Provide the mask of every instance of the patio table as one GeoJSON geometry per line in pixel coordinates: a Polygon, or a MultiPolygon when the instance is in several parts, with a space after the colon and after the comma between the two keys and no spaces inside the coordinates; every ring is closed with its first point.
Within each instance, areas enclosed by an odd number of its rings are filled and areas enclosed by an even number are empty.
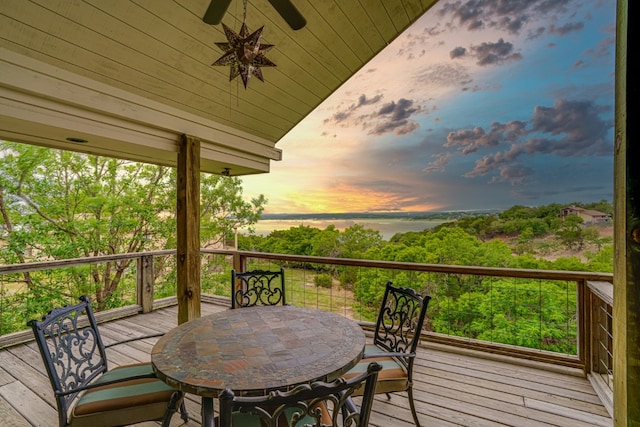
{"type": "Polygon", "coordinates": [[[201,396],[203,425],[209,427],[214,426],[213,401],[226,387],[236,392],[254,392],[263,393],[277,389],[287,389],[299,384],[320,380],[328,381],[336,378],[355,366],[364,353],[365,335],[360,325],[336,313],[288,305],[284,306],[257,306],[224,311],[189,321],[171,330],[154,345],[151,354],[152,365],[158,377],[179,390],[201,396]]]}

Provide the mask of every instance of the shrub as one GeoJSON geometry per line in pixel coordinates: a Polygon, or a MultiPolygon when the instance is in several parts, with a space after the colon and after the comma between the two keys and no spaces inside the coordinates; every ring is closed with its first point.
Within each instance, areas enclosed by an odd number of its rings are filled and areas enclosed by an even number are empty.
{"type": "Polygon", "coordinates": [[[314,283],[316,287],[331,288],[333,283],[333,279],[331,275],[327,274],[320,274],[314,277],[314,283]]]}

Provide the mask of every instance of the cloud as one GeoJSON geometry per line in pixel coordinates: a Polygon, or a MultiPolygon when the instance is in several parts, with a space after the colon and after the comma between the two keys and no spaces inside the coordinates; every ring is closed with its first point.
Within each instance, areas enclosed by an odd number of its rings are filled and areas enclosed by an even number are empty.
{"type": "Polygon", "coordinates": [[[519,121],[512,121],[505,124],[494,122],[491,125],[489,132],[487,132],[481,127],[476,127],[472,129],[466,129],[450,132],[447,136],[447,142],[443,145],[446,147],[451,147],[460,146],[459,150],[464,154],[468,154],[476,151],[481,147],[491,147],[498,146],[502,141],[513,142],[526,133],[526,123],[519,121]]]}
{"type": "Polygon", "coordinates": [[[442,87],[457,87],[467,85],[473,80],[467,70],[461,66],[454,64],[433,64],[426,67],[415,73],[412,79],[417,86],[422,85],[427,85],[442,87]]]}
{"type": "Polygon", "coordinates": [[[410,116],[422,110],[420,106],[414,106],[414,101],[402,98],[397,102],[391,102],[384,105],[384,106],[370,117],[378,122],[375,127],[368,132],[369,134],[380,135],[389,132],[393,132],[398,135],[402,135],[410,133],[418,127],[417,122],[410,120],[410,116]]]}
{"type": "Polygon", "coordinates": [[[550,25],[548,31],[550,33],[554,33],[560,35],[565,35],[572,32],[577,31],[581,31],[584,27],[584,23],[580,22],[576,22],[572,23],[567,23],[557,28],[555,25],[550,25]]]}
{"type": "Polygon", "coordinates": [[[441,16],[451,15],[460,26],[470,31],[474,31],[482,29],[493,29],[502,31],[512,34],[518,34],[528,23],[547,15],[553,16],[567,11],[567,7],[573,0],[542,0],[538,1],[528,0],[457,0],[446,3],[439,11],[441,16]]]}
{"type": "Polygon", "coordinates": [[[355,108],[358,108],[367,105],[372,105],[377,103],[378,102],[382,99],[382,95],[378,95],[371,98],[367,98],[364,94],[358,98],[358,102],[355,108]]]}
{"type": "Polygon", "coordinates": [[[510,149],[484,156],[476,161],[474,169],[464,175],[467,177],[483,176],[497,170],[499,176],[493,176],[490,182],[510,181],[513,185],[522,183],[524,177],[531,173],[530,169],[523,168],[518,162],[523,155],[531,156],[548,155],[563,157],[612,156],[612,145],[607,135],[614,122],[601,119],[600,114],[610,112],[610,107],[597,106],[591,101],[580,101],[558,100],[553,107],[536,106],[532,117],[527,124],[527,130],[522,122],[512,122],[505,125],[493,123],[490,132],[486,132],[481,128],[477,127],[473,129],[450,132],[445,146],[461,146],[460,151],[464,154],[472,153],[480,147],[496,146],[503,143],[510,143],[510,149]],[[520,137],[530,136],[522,141],[520,137]]]}
{"type": "Polygon", "coordinates": [[[486,42],[476,46],[471,46],[470,50],[472,55],[477,58],[477,65],[483,66],[490,65],[501,64],[508,61],[522,60],[522,54],[514,52],[513,43],[505,42],[501,37],[496,43],[488,43],[486,42]]]}
{"type": "Polygon", "coordinates": [[[326,125],[341,125],[347,127],[354,125],[348,120],[353,117],[354,113],[361,108],[364,107],[376,104],[382,99],[382,95],[377,95],[369,99],[366,95],[363,94],[359,96],[357,103],[351,105],[345,109],[341,111],[336,112],[329,118],[324,120],[323,123],[326,125]]]}
{"type": "Polygon", "coordinates": [[[392,43],[277,144],[285,153],[281,162],[273,162],[271,173],[247,178],[255,192],[262,191],[270,198],[269,211],[401,210],[504,208],[521,203],[543,203],[610,199],[612,185],[615,0],[442,0],[392,43]]]}
{"type": "Polygon", "coordinates": [[[600,197],[603,199],[610,199],[611,196],[610,191],[603,186],[572,186],[568,187],[559,187],[533,190],[530,188],[522,188],[514,189],[513,194],[520,199],[533,200],[538,200],[542,198],[546,198],[560,196],[563,198],[565,203],[567,202],[566,195],[570,194],[574,197],[578,196],[587,200],[596,200],[600,197]]]}
{"type": "Polygon", "coordinates": [[[430,163],[422,170],[426,173],[436,172],[440,172],[444,171],[446,165],[448,164],[451,157],[451,153],[446,152],[442,153],[438,153],[431,156],[436,158],[436,160],[430,163]]]}
{"type": "Polygon", "coordinates": [[[401,98],[397,101],[392,101],[385,104],[373,112],[362,110],[366,107],[376,106],[383,97],[380,95],[370,98],[362,94],[356,103],[343,110],[336,112],[329,118],[324,120],[323,124],[328,126],[337,125],[344,127],[352,127],[359,126],[370,135],[382,135],[388,133],[392,133],[398,135],[405,135],[410,133],[419,127],[419,124],[410,117],[416,114],[422,112],[423,108],[412,100],[401,98]],[[361,113],[356,115],[357,110],[361,113]]]}
{"type": "Polygon", "coordinates": [[[450,58],[453,59],[457,58],[464,57],[466,53],[466,48],[462,47],[457,47],[450,51],[450,58]]]}
{"type": "Polygon", "coordinates": [[[503,182],[507,181],[514,185],[518,185],[523,184],[528,176],[533,175],[534,171],[530,168],[525,166],[518,165],[514,166],[510,165],[506,165],[499,168],[499,176],[495,176],[488,182],[492,183],[503,182]]]}

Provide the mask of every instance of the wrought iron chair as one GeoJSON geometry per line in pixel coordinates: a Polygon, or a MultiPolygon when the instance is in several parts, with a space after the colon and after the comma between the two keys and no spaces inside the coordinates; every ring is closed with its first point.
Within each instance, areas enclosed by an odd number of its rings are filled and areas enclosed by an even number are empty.
{"type": "Polygon", "coordinates": [[[382,366],[375,361],[367,365],[365,371],[349,379],[339,378],[329,383],[321,381],[300,385],[288,391],[275,391],[263,396],[235,396],[230,389],[225,389],[219,398],[220,411],[218,427],[251,427],[255,426],[274,427],[288,426],[325,427],[347,426],[354,427],[367,427],[374,396],[376,381],[382,366]],[[361,403],[359,410],[350,399],[353,393],[358,389],[363,389],[361,403]]]}
{"type": "Polygon", "coordinates": [[[286,305],[285,290],[285,283],[284,268],[277,271],[255,270],[239,273],[232,269],[231,287],[232,295],[232,308],[246,307],[258,305],[286,305]]]}
{"type": "Polygon", "coordinates": [[[126,365],[108,370],[105,348],[151,336],[138,337],[105,346],[100,336],[89,298],[84,295],[77,304],[51,310],[41,321],[32,320],[27,323],[32,329],[49,377],[57,404],[60,427],[68,426],[79,427],[122,426],[147,421],[162,420],[162,426],[168,426],[173,415],[180,406],[181,418],[187,423],[188,417],[183,400],[183,393],[169,386],[155,376],[150,363],[126,365]]]}
{"type": "Polygon", "coordinates": [[[366,345],[364,356],[358,364],[344,375],[346,379],[360,374],[365,370],[368,363],[375,361],[381,364],[383,368],[379,375],[376,389],[376,393],[385,393],[390,398],[389,392],[407,392],[413,418],[416,426],[420,427],[415,407],[412,388],[413,384],[413,367],[416,355],[416,351],[428,304],[431,297],[419,295],[415,290],[393,286],[391,282],[387,282],[382,304],[378,316],[374,336],[373,344],[366,345]]]}

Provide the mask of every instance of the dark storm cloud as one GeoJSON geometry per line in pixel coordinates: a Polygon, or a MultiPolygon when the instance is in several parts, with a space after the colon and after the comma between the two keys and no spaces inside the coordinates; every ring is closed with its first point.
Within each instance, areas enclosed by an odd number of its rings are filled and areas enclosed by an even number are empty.
{"type": "Polygon", "coordinates": [[[393,133],[397,135],[404,135],[410,133],[419,127],[418,123],[410,118],[411,116],[422,111],[421,105],[415,105],[413,100],[402,98],[397,101],[388,102],[372,113],[364,112],[360,114],[356,114],[362,107],[373,106],[382,99],[382,94],[371,98],[361,95],[356,103],[351,105],[344,110],[336,112],[329,118],[324,120],[324,124],[331,125],[338,125],[344,127],[360,126],[371,135],[381,135],[387,133],[393,133]]]}
{"type": "Polygon", "coordinates": [[[324,120],[324,124],[336,124],[346,126],[350,125],[349,121],[357,110],[362,107],[372,105],[377,103],[382,99],[382,95],[377,95],[371,98],[367,98],[367,96],[363,94],[358,98],[358,102],[349,106],[345,110],[339,111],[334,114],[329,118],[324,120]]]}
{"type": "MultiPolygon", "coordinates": [[[[332,117],[330,121],[337,124],[344,121],[350,117],[352,110],[347,111],[335,113],[332,117]]],[[[328,119],[324,121],[327,122],[328,119]]]]}
{"type": "Polygon", "coordinates": [[[484,28],[492,28],[514,34],[518,34],[526,24],[542,15],[552,15],[566,11],[568,5],[572,0],[459,0],[446,3],[441,9],[441,15],[452,15],[458,24],[471,31],[484,28]]]}
{"type": "MultiPolygon", "coordinates": [[[[534,109],[533,126],[533,132],[547,133],[554,136],[563,135],[562,139],[554,140],[548,152],[564,157],[571,156],[612,155],[611,144],[606,137],[608,130],[613,126],[613,122],[606,122],[600,119],[600,114],[610,112],[610,107],[597,106],[592,101],[576,101],[558,100],[553,107],[545,107],[539,106],[534,109]]],[[[526,148],[527,152],[534,153],[539,150],[526,148]]]]}
{"type": "Polygon", "coordinates": [[[487,65],[500,64],[509,61],[519,60],[522,59],[521,54],[514,52],[513,44],[505,41],[501,37],[496,43],[485,43],[475,46],[470,47],[471,55],[477,58],[477,64],[483,66],[487,65]]]}
{"type": "Polygon", "coordinates": [[[366,95],[362,94],[364,95],[360,95],[356,108],[366,105],[372,105],[378,102],[382,99],[382,95],[378,95],[371,98],[367,98],[366,95]]]}
{"type": "Polygon", "coordinates": [[[397,102],[391,102],[386,104],[379,110],[369,117],[377,124],[369,131],[369,134],[380,135],[386,133],[392,132],[399,135],[409,134],[419,126],[415,121],[409,120],[411,116],[421,110],[421,106],[414,106],[414,101],[402,98],[397,102]]]}
{"type": "Polygon", "coordinates": [[[507,181],[513,185],[517,185],[521,184],[525,181],[528,176],[533,175],[534,171],[530,168],[525,166],[519,165],[512,166],[510,165],[506,165],[499,168],[499,176],[494,176],[490,181],[490,183],[504,182],[507,181]]]}
{"type": "Polygon", "coordinates": [[[487,132],[481,127],[476,127],[472,129],[466,129],[450,132],[447,137],[447,142],[443,145],[446,147],[451,147],[460,146],[459,150],[464,154],[468,154],[476,151],[481,147],[494,147],[505,141],[510,142],[514,142],[519,138],[526,133],[526,123],[519,121],[512,121],[505,124],[496,122],[493,122],[489,131],[487,132]]]}
{"type": "Polygon", "coordinates": [[[466,48],[462,47],[457,47],[450,51],[450,58],[455,59],[455,58],[464,57],[466,53],[466,48]]]}
{"type": "Polygon", "coordinates": [[[537,106],[526,130],[521,122],[512,122],[505,125],[494,123],[491,130],[486,134],[482,129],[461,130],[450,133],[445,146],[462,146],[460,150],[464,155],[475,151],[480,147],[495,146],[504,142],[510,144],[510,148],[504,151],[487,155],[476,161],[474,169],[466,174],[467,177],[477,177],[498,171],[498,176],[494,176],[490,182],[509,180],[514,184],[521,183],[524,178],[534,171],[523,167],[518,163],[521,156],[551,155],[561,157],[612,156],[612,144],[607,135],[614,123],[600,119],[600,114],[611,111],[609,107],[596,106],[592,101],[578,101],[558,100],[553,107],[537,106]],[[502,131],[512,125],[511,132],[502,131]]]}
{"type": "MultiPolygon", "coordinates": [[[[555,17],[568,10],[568,5],[574,0],[480,0],[460,1],[456,0],[446,3],[439,11],[441,16],[451,16],[454,22],[470,31],[482,29],[491,29],[501,31],[514,36],[519,34],[527,28],[529,39],[539,38],[545,34],[555,34],[561,36],[583,30],[585,26],[584,22],[577,21],[564,23],[560,25],[555,24],[555,17]],[[531,29],[540,20],[545,23],[531,29]]],[[[509,61],[518,61],[522,59],[522,55],[514,49],[513,44],[501,38],[496,42],[490,43],[486,42],[476,46],[466,47],[459,46],[450,51],[450,59],[457,59],[465,57],[475,57],[477,65],[486,66],[499,64],[509,61]]]]}

